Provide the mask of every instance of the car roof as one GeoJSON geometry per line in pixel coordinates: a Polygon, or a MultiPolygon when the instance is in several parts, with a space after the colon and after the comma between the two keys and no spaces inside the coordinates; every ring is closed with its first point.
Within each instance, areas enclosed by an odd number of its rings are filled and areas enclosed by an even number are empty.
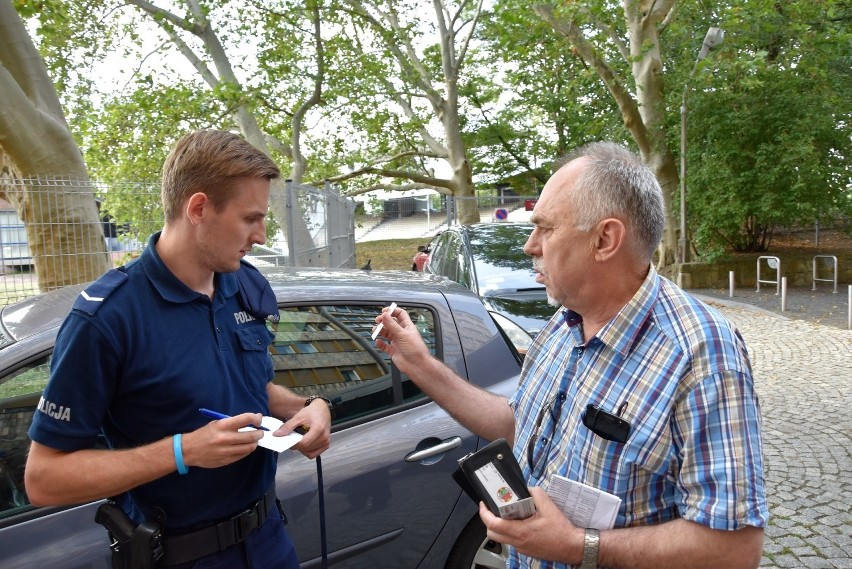
{"type": "Polygon", "coordinates": [[[36,295],[3,307],[0,311],[0,322],[2,326],[0,346],[59,326],[68,314],[75,299],[88,284],[81,284],[63,287],[49,292],[36,295]]]}

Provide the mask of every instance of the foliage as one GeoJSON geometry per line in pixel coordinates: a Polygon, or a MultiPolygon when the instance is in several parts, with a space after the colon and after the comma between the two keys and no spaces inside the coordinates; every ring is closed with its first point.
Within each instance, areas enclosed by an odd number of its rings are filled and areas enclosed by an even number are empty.
{"type": "Polygon", "coordinates": [[[482,66],[487,61],[498,62],[488,81],[482,79],[469,94],[471,101],[467,114],[468,138],[480,171],[487,172],[494,181],[507,180],[519,194],[533,194],[529,186],[534,177],[539,188],[549,176],[549,166],[552,161],[586,142],[603,139],[625,141],[629,139],[614,100],[606,91],[596,72],[586,65],[567,41],[554,33],[552,28],[532,11],[528,2],[517,0],[499,0],[483,20],[481,36],[484,45],[481,56],[482,66]]]}
{"type": "Polygon", "coordinates": [[[719,74],[711,79],[713,87],[701,83],[689,97],[688,212],[696,246],[704,256],[717,255],[724,250],[764,252],[770,248],[773,233],[778,226],[808,225],[821,218],[852,214],[850,187],[850,141],[852,137],[852,105],[849,97],[852,84],[852,46],[849,23],[852,14],[837,18],[842,2],[736,3],[737,12],[726,25],[739,53],[730,52],[719,74]]]}
{"type": "MultiPolygon", "coordinates": [[[[452,185],[434,170],[441,160],[462,173],[467,161],[482,192],[506,181],[524,195],[543,185],[552,159],[591,139],[609,139],[632,144],[622,111],[592,66],[525,1],[493,0],[477,22],[455,29],[453,49],[459,50],[467,30],[477,31],[455,78],[446,75],[435,5],[465,21],[475,13],[477,2],[382,2],[374,0],[257,0],[235,3],[224,0],[182,0],[168,3],[177,15],[188,18],[196,3],[220,41],[234,77],[222,73],[196,37],[160,16],[158,28],[127,0],[14,0],[15,8],[28,19],[63,102],[70,125],[94,179],[155,183],[168,148],[185,130],[204,127],[237,128],[239,115],[253,118],[278,163],[295,168],[295,155],[304,154],[307,180],[322,180],[361,169],[359,179],[340,180],[353,192],[368,188],[447,184],[440,190],[449,193],[452,185]],[[116,84],[106,85],[101,76],[104,60],[125,54],[132,63],[116,84]],[[192,71],[173,65],[182,50],[170,31],[201,57],[192,71]],[[457,113],[460,140],[453,159],[448,159],[454,124],[443,123],[449,110],[457,113]],[[306,110],[303,106],[320,84],[320,103],[306,110]],[[457,107],[443,107],[457,87],[457,107]],[[293,126],[298,115],[305,112],[302,130],[293,126]],[[195,71],[205,67],[217,80],[195,71]],[[313,32],[320,21],[321,43],[313,32]]],[[[770,247],[774,227],[850,213],[852,47],[849,0],[724,0],[712,3],[678,0],[674,18],[659,25],[664,139],[670,148],[678,148],[680,96],[688,89],[688,222],[696,246],[705,258],[724,249],[750,250],[770,247]],[[727,30],[724,46],[695,67],[695,56],[704,33],[711,24],[727,30]]],[[[622,50],[630,41],[623,2],[588,0],[553,4],[556,16],[577,23],[634,100],[641,92],[632,69],[654,45],[626,58],[622,50]]],[[[146,203],[119,203],[106,196],[104,210],[150,219],[146,203]]]]}

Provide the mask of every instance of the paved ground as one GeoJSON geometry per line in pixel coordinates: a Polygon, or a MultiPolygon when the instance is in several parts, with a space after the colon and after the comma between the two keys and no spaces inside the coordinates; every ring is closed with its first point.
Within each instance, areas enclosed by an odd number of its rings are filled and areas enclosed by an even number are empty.
{"type": "Polygon", "coordinates": [[[833,295],[830,289],[825,294],[809,300],[811,290],[788,291],[788,312],[780,316],[780,301],[771,290],[769,296],[745,290],[729,299],[727,291],[689,291],[718,308],[738,326],[748,345],[762,408],[767,491],[771,518],[767,531],[761,568],[852,568],[852,420],[848,417],[852,404],[852,332],[846,329],[846,290],[833,295]]]}

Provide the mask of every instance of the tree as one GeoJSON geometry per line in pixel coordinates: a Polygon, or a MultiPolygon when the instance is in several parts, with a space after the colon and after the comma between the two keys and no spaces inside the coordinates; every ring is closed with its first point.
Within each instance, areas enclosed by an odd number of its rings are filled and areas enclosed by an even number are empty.
{"type": "Polygon", "coordinates": [[[573,49],[566,49],[566,40],[553,33],[552,27],[535,14],[528,2],[521,0],[502,0],[483,17],[480,36],[484,45],[477,65],[490,69],[490,73],[480,73],[476,83],[468,85],[466,93],[473,105],[467,112],[466,130],[478,169],[491,175],[494,181],[513,183],[517,193],[531,193],[530,179],[539,187],[549,178],[551,162],[587,141],[604,139],[626,141],[631,137],[618,118],[618,109],[594,69],[590,68],[573,49]]]}
{"type": "Polygon", "coordinates": [[[695,231],[695,241],[705,255],[712,258],[731,248],[735,251],[765,251],[770,248],[773,232],[779,226],[809,225],[817,221],[852,215],[851,175],[849,165],[852,148],[852,13],[847,2],[754,2],[734,3],[724,24],[732,37],[740,38],[741,57],[723,61],[712,89],[701,89],[690,98],[691,113],[689,170],[690,222],[695,231]]]}
{"type": "Polygon", "coordinates": [[[644,163],[653,170],[663,190],[667,214],[666,228],[661,244],[660,265],[673,263],[677,242],[677,220],[672,205],[677,195],[679,177],[674,157],[666,138],[666,103],[664,85],[664,63],[662,57],[661,36],[674,16],[676,0],[622,0],[620,22],[613,3],[596,0],[592,2],[570,2],[558,8],[547,4],[535,5],[535,11],[561,35],[565,37],[587,65],[595,70],[618,105],[625,126],[632,136],[644,163]]]}
{"type": "Polygon", "coordinates": [[[29,246],[33,255],[40,289],[45,290],[92,280],[107,270],[109,266],[103,234],[94,196],[80,151],[71,134],[53,82],[21,19],[10,3],[3,0],[0,4],[0,101],[0,147],[9,157],[24,179],[20,181],[4,180],[0,182],[3,198],[15,206],[26,227],[29,246]]]}
{"type": "MultiPolygon", "coordinates": [[[[343,0],[356,32],[352,37],[352,56],[357,60],[357,68],[365,72],[355,87],[361,89],[360,108],[351,115],[354,124],[366,131],[368,139],[379,140],[369,146],[379,151],[357,152],[348,159],[354,164],[350,172],[329,179],[338,182],[368,176],[351,194],[381,189],[401,190],[419,188],[435,188],[439,193],[464,198],[474,197],[473,172],[463,136],[459,94],[464,78],[463,71],[482,7],[482,0],[472,7],[464,0],[454,7],[443,0],[433,0],[432,21],[422,19],[414,4],[382,2],[367,0],[343,0]],[[430,161],[441,160],[448,164],[451,174],[449,178],[436,177],[430,161]],[[388,184],[385,179],[404,182],[388,184]]],[[[467,224],[479,221],[479,213],[475,200],[461,200],[458,206],[459,222],[467,224]]]]}

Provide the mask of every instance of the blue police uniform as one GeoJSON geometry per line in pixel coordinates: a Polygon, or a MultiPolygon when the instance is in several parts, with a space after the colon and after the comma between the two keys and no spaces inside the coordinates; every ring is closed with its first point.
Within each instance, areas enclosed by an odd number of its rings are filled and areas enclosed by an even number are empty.
{"type": "MultiPolygon", "coordinates": [[[[267,385],[274,373],[267,347],[273,337],[262,320],[252,317],[240,301],[240,283],[236,273],[216,273],[214,299],[192,290],[174,276],[158,256],[155,245],[160,235],[153,234],[143,254],[124,269],[110,271],[82,292],[59,331],[51,366],[51,377],[29,431],[32,440],[58,450],[71,451],[93,447],[102,428],[111,448],[132,448],[204,426],[210,419],[198,413],[201,406],[234,415],[249,411],[269,414],[267,385]]],[[[234,515],[262,497],[274,481],[277,453],[260,448],[235,463],[217,468],[190,468],[186,476],[175,472],[131,490],[122,507],[135,519],[152,516],[157,506],[165,511],[167,531],[199,527],[234,515]]]]}

